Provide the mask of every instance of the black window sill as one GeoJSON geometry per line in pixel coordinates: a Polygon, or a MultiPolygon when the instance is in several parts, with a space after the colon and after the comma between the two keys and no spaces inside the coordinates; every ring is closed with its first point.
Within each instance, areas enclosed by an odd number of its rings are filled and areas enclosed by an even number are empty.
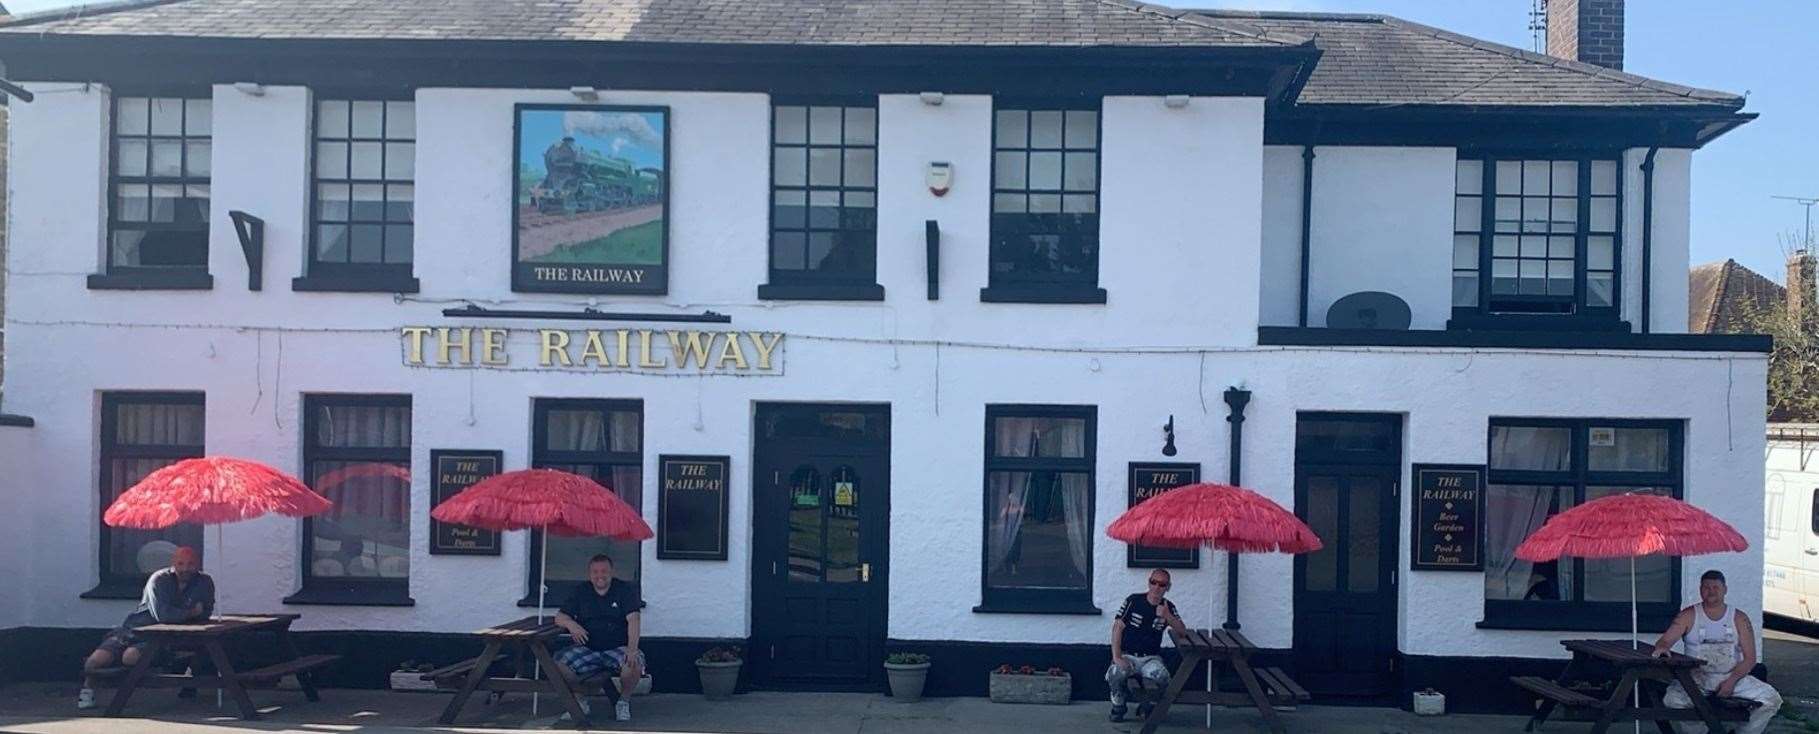
{"type": "Polygon", "coordinates": [[[127,273],[102,273],[88,275],[87,288],[97,290],[211,290],[214,284],[212,276],[206,271],[174,269],[167,271],[150,271],[127,273]]]}
{"type": "Polygon", "coordinates": [[[334,586],[319,588],[307,587],[283,599],[282,603],[288,605],[362,606],[405,607],[414,606],[415,602],[403,587],[395,588],[334,586]]]}
{"type": "MultiPolygon", "coordinates": [[[[1486,619],[1476,623],[1477,629],[1537,631],[1566,631],[1628,634],[1632,630],[1627,613],[1617,616],[1600,614],[1593,616],[1562,610],[1519,615],[1487,615],[1486,619]]],[[[1638,629],[1646,636],[1650,638],[1671,625],[1673,614],[1654,614],[1645,612],[1638,615],[1638,629]]]]}
{"type": "Polygon", "coordinates": [[[93,588],[79,595],[79,598],[95,600],[142,600],[145,583],[144,579],[139,581],[117,579],[103,581],[93,588]]]}
{"type": "Polygon", "coordinates": [[[884,301],[885,289],[877,284],[763,284],[757,287],[757,297],[761,300],[849,301],[884,301]]]}
{"type": "Polygon", "coordinates": [[[1537,331],[1614,332],[1632,332],[1630,323],[1611,316],[1477,313],[1465,313],[1455,310],[1453,317],[1448,320],[1446,328],[1450,330],[1537,331]]]}
{"type": "Polygon", "coordinates": [[[29,428],[35,426],[35,420],[28,416],[12,414],[0,414],[0,427],[18,427],[29,428]]]}
{"type": "Polygon", "coordinates": [[[972,608],[973,613],[988,614],[1033,614],[1099,616],[1103,616],[1103,610],[1090,604],[1063,604],[1059,605],[1037,604],[982,604],[972,608]]]}
{"type": "Polygon", "coordinates": [[[1104,288],[1077,286],[1047,286],[1013,285],[1009,286],[991,286],[980,289],[980,302],[995,303],[1066,304],[1106,304],[1108,295],[1104,288]]]}
{"type": "Polygon", "coordinates": [[[1265,326],[1259,328],[1258,343],[1263,346],[1402,347],[1633,350],[1638,351],[1748,352],[1767,353],[1772,346],[1771,336],[1751,334],[1645,334],[1617,331],[1515,331],[1351,329],[1265,326]]]}
{"type": "Polygon", "coordinates": [[[345,292],[368,293],[417,293],[421,289],[418,278],[406,276],[401,277],[390,274],[373,273],[369,274],[316,274],[293,278],[292,289],[298,292],[345,292]]]}

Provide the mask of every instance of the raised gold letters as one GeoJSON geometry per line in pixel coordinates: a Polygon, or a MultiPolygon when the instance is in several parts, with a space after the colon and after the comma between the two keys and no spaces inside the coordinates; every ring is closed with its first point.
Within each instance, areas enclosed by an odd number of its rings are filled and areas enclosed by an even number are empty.
{"type": "MultiPolygon", "coordinates": [[[[537,334],[537,365],[544,368],[570,368],[606,371],[720,373],[781,371],[782,332],[625,329],[614,330],[539,328],[537,334]]],[[[404,365],[421,367],[482,368],[510,368],[513,356],[509,329],[495,328],[401,326],[400,331],[404,365]],[[433,335],[436,361],[429,363],[424,341],[433,335]]]]}

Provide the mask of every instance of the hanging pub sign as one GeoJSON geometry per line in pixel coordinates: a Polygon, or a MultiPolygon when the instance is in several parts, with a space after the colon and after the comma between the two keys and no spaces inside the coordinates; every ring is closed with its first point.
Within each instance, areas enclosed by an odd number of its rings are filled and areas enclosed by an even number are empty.
{"type": "Polygon", "coordinates": [[[1485,502],[1485,467],[1481,465],[1435,464],[1414,464],[1412,468],[1415,491],[1411,492],[1413,535],[1411,569],[1419,570],[1483,571],[1483,530],[1485,502]]]}
{"type": "Polygon", "coordinates": [[[662,559],[701,560],[727,560],[728,534],[730,456],[660,455],[659,512],[657,534],[657,558],[662,559]]]}
{"type": "MultiPolygon", "coordinates": [[[[1129,466],[1128,507],[1134,507],[1143,501],[1172,489],[1199,482],[1200,468],[1199,463],[1147,463],[1131,462],[1129,466]]],[[[1161,548],[1127,544],[1127,568],[1162,568],[1195,569],[1200,567],[1200,553],[1198,548],[1192,549],[1161,548]]]]}
{"type": "MultiPolygon", "coordinates": [[[[437,506],[487,477],[500,473],[502,464],[502,452],[494,450],[431,449],[430,461],[433,471],[431,507],[437,506]]],[[[430,553],[436,555],[501,555],[500,532],[441,522],[432,518],[430,553]]]]}
{"type": "Polygon", "coordinates": [[[662,294],[667,292],[669,157],[669,111],[667,107],[554,104],[520,104],[515,107],[512,219],[513,291],[603,294],[662,294]]]}

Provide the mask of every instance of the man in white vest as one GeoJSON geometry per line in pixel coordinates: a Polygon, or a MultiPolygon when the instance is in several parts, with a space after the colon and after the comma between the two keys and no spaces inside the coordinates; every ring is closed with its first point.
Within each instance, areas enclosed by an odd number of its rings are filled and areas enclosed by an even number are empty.
{"type": "MultiPolygon", "coordinates": [[[[1756,644],[1753,626],[1744,612],[1729,606],[1725,600],[1727,589],[1724,575],[1715,569],[1701,575],[1700,588],[1701,603],[1682,609],[1654,646],[1655,656],[1665,656],[1676,641],[1683,643],[1685,654],[1702,660],[1705,664],[1694,671],[1693,679],[1707,695],[1741,698],[1759,702],[1745,725],[1738,730],[1738,734],[1762,734],[1784,701],[1775,689],[1749,674],[1757,662],[1756,644]]],[[[1686,692],[1677,682],[1670,686],[1663,699],[1664,705],[1674,708],[1690,708],[1692,704],[1686,692]]]]}

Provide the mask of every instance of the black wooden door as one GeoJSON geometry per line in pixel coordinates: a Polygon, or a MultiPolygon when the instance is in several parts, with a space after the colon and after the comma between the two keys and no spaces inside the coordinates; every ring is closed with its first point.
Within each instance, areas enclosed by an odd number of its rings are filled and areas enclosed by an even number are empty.
{"type": "MultiPolygon", "coordinates": [[[[822,413],[851,412],[853,407],[789,405],[760,408],[760,440],[755,468],[754,643],[751,653],[757,683],[766,687],[826,690],[874,689],[881,682],[887,579],[888,460],[876,434],[845,435],[840,431],[795,436],[770,434],[774,440],[765,440],[767,418],[776,427],[774,411],[801,412],[801,420],[785,423],[799,428],[846,422],[822,413]]],[[[872,412],[866,420],[889,420],[872,412]]]]}
{"type": "Polygon", "coordinates": [[[1296,513],[1323,540],[1324,549],[1295,558],[1294,634],[1295,676],[1311,692],[1320,697],[1379,697],[1395,691],[1398,533],[1396,478],[1393,470],[1383,467],[1302,466],[1297,467],[1296,513]]]}

